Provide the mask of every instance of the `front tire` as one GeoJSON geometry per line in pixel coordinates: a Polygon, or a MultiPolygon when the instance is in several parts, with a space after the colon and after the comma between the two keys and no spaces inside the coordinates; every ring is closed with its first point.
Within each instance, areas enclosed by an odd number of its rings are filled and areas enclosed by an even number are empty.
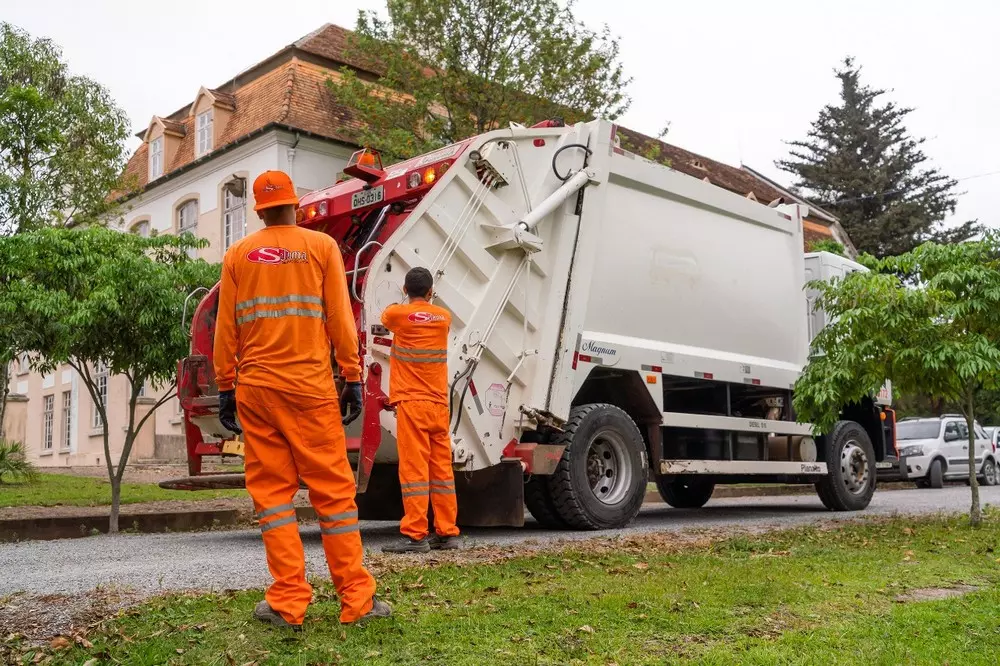
{"type": "Polygon", "coordinates": [[[984,463],[982,471],[983,471],[982,485],[987,486],[993,486],[1000,485],[1000,471],[995,460],[989,457],[984,463]]]}
{"type": "Polygon", "coordinates": [[[876,480],[874,450],[868,434],[858,423],[850,421],[839,421],[827,436],[823,438],[823,450],[829,473],[816,484],[817,493],[825,506],[833,511],[856,511],[865,509],[869,504],[874,493],[876,480]]]}
{"type": "Polygon", "coordinates": [[[715,483],[706,479],[685,477],[673,478],[658,476],[656,480],[656,485],[661,497],[669,506],[680,509],[701,508],[708,502],[714,491],[715,483]]]}
{"type": "Polygon", "coordinates": [[[638,513],[644,499],[648,474],[644,441],[639,430],[627,413],[617,407],[607,404],[590,404],[573,408],[558,442],[566,447],[554,473],[549,477],[548,488],[556,514],[570,528],[585,530],[618,528],[628,524],[638,513]]]}
{"type": "Polygon", "coordinates": [[[929,487],[935,489],[941,489],[944,485],[944,477],[943,464],[940,459],[934,459],[931,464],[928,473],[928,479],[929,487]]]}

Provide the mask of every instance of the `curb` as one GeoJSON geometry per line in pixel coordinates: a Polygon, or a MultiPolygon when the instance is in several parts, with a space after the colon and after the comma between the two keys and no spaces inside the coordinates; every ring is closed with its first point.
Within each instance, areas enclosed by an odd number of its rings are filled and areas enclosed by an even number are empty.
{"type": "MultiPolygon", "coordinates": [[[[196,510],[153,513],[130,512],[126,509],[120,513],[119,523],[122,532],[155,533],[197,531],[220,527],[231,527],[243,524],[253,525],[252,517],[244,511],[234,509],[196,510]]],[[[30,540],[48,540],[85,537],[108,532],[108,515],[90,515],[86,516],[63,516],[47,518],[9,519],[0,520],[0,542],[12,542],[30,540]]],[[[733,487],[718,487],[713,495],[713,499],[748,497],[809,495],[816,493],[811,485],[777,486],[747,488],[733,487]]],[[[316,514],[311,506],[296,507],[298,520],[307,521],[315,520],[316,514]]],[[[643,504],[664,504],[657,491],[647,491],[643,504]]],[[[894,484],[880,484],[879,491],[898,490],[911,487],[909,483],[894,484]]]]}

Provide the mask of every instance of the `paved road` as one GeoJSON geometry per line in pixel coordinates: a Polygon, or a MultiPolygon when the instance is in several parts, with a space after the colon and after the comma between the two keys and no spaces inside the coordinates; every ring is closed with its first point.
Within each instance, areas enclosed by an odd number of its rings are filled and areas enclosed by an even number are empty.
{"type": "MultiPolygon", "coordinates": [[[[120,585],[148,591],[174,589],[216,589],[262,587],[268,582],[261,539],[257,529],[183,534],[101,536],[77,539],[0,544],[0,597],[19,591],[41,594],[86,592],[100,585],[120,585]]],[[[531,524],[521,529],[482,529],[465,531],[472,544],[512,545],[523,544],[526,548],[560,539],[572,540],[650,532],[681,532],[694,529],[729,527],[759,529],[796,526],[839,518],[895,514],[920,514],[967,511],[969,504],[969,489],[963,485],[937,490],[906,490],[877,493],[869,509],[861,514],[835,514],[825,511],[815,496],[764,497],[714,500],[701,510],[675,510],[660,504],[647,505],[633,524],[622,530],[599,532],[547,532],[531,524]]],[[[318,527],[314,524],[301,527],[311,574],[326,575],[318,527]]],[[[395,523],[369,522],[361,524],[366,547],[377,548],[398,536],[395,523]]],[[[983,504],[1000,505],[1000,487],[982,488],[983,504]]]]}

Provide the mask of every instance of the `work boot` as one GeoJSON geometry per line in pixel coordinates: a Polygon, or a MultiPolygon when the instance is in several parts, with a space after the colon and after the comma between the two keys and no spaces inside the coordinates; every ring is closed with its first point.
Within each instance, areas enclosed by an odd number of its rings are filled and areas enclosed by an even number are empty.
{"type": "Polygon", "coordinates": [[[372,609],[350,624],[362,624],[369,620],[382,617],[388,617],[392,616],[392,606],[378,598],[373,596],[372,599],[372,609]]]}
{"type": "Polygon", "coordinates": [[[456,550],[461,549],[461,544],[460,537],[456,536],[448,536],[438,535],[434,534],[429,540],[430,549],[435,550],[456,550]]]}
{"type": "Polygon", "coordinates": [[[406,553],[426,553],[430,551],[431,547],[427,538],[415,539],[407,537],[395,543],[385,546],[381,549],[385,553],[401,554],[406,553]]]}
{"type": "Polygon", "coordinates": [[[271,624],[272,626],[284,629],[289,628],[297,632],[302,630],[301,625],[292,624],[287,621],[278,613],[272,609],[266,600],[262,600],[256,606],[253,612],[254,618],[260,621],[271,624]]]}

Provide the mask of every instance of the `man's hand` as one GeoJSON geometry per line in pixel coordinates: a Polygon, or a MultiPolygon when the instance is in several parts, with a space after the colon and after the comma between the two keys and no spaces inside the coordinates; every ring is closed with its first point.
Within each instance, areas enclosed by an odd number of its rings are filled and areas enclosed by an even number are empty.
{"type": "MultiPolygon", "coordinates": [[[[340,396],[340,405],[342,416],[348,423],[347,416],[361,413],[363,399],[361,382],[347,382],[340,396]]],[[[355,416],[349,420],[354,421],[355,416]]]]}
{"type": "Polygon", "coordinates": [[[236,399],[234,390],[219,392],[219,420],[222,426],[228,430],[238,435],[243,433],[236,420],[236,399]]]}

